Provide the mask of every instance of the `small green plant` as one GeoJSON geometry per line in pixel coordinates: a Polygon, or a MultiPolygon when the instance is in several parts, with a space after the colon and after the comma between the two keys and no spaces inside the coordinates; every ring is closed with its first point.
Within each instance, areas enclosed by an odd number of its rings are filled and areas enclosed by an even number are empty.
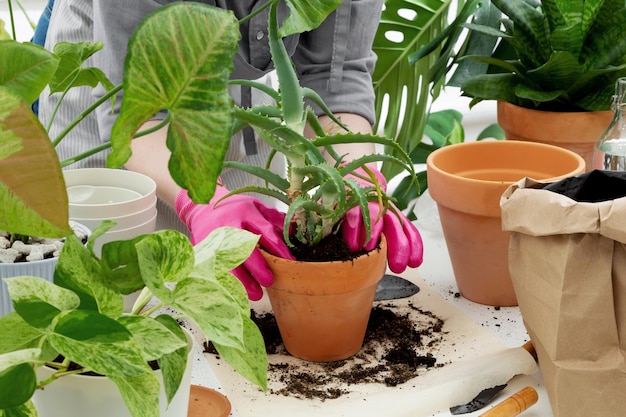
{"type": "Polygon", "coordinates": [[[524,107],[556,111],[586,111],[609,110],[616,80],[626,74],[626,40],[623,35],[623,29],[626,25],[626,8],[623,2],[618,0],[591,1],[541,0],[508,1],[504,0],[480,0],[471,23],[457,22],[416,56],[415,60],[445,40],[458,38],[464,27],[469,31],[457,55],[453,50],[439,57],[445,62],[460,64],[450,84],[460,86],[464,94],[472,98],[472,104],[485,100],[501,100],[524,107]]]}
{"type": "Polygon", "coordinates": [[[30,399],[37,389],[42,389],[59,378],[89,371],[105,376],[117,385],[132,415],[150,417],[159,415],[160,384],[148,362],[157,361],[164,377],[163,383],[169,402],[178,389],[189,349],[185,335],[177,319],[187,318],[194,322],[228,362],[241,374],[262,388],[266,388],[267,361],[263,339],[257,327],[250,319],[250,307],[244,287],[229,271],[245,260],[257,243],[258,237],[248,232],[231,228],[218,229],[198,245],[192,247],[187,237],[176,231],[164,230],[128,241],[110,242],[104,245],[101,258],[97,258],[91,249],[94,241],[109,225],[104,225],[94,231],[87,246],[72,236],[68,237],[55,271],[54,284],[39,278],[25,276],[6,279],[15,311],[0,318],[0,414],[15,416],[37,416],[30,399]],[[141,294],[131,313],[124,313],[123,295],[142,290],[141,294]],[[39,381],[35,370],[43,366],[52,367],[55,371],[51,377],[39,381]],[[177,315],[158,313],[162,307],[173,309],[177,315]],[[81,365],[79,370],[69,368],[71,363],[81,365]],[[145,309],[148,299],[152,303],[145,309]]]}

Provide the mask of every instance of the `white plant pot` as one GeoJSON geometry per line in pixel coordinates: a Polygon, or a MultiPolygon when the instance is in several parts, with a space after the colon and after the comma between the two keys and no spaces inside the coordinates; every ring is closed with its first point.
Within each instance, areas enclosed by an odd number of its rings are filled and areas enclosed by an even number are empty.
{"type": "Polygon", "coordinates": [[[115,240],[124,240],[131,239],[139,235],[155,231],[157,211],[156,183],[149,177],[129,170],[102,168],[85,168],[64,171],[64,176],[68,193],[70,219],[74,220],[94,229],[104,220],[110,220],[117,223],[110,230],[95,241],[94,252],[100,256],[102,244],[115,240]]]}
{"type": "MultiPolygon", "coordinates": [[[[106,377],[75,375],[61,377],[41,390],[36,390],[33,400],[40,417],[131,417],[116,385],[106,377]]],[[[185,372],[179,388],[168,408],[163,387],[161,384],[160,407],[160,415],[154,417],[187,417],[188,411],[189,399],[193,358],[193,337],[186,331],[189,346],[189,350],[185,372]]],[[[50,368],[42,367],[37,370],[37,376],[39,380],[49,377],[54,372],[50,368]]],[[[162,382],[161,371],[156,371],[160,382],[162,382]]]]}
{"type": "MultiPolygon", "coordinates": [[[[37,261],[13,263],[0,263],[0,317],[5,315],[14,310],[9,296],[7,284],[1,279],[22,276],[29,276],[40,277],[50,282],[53,282],[54,272],[58,259],[57,257],[37,261]]],[[[81,229],[86,235],[90,235],[90,229],[82,224],[74,224],[73,226],[81,229]]]]}

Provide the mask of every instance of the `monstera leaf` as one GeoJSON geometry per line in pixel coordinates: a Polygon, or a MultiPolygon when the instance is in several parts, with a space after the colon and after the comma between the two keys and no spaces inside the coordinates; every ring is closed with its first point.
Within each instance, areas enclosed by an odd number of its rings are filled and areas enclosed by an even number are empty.
{"type": "MultiPolygon", "coordinates": [[[[377,125],[375,129],[384,131],[385,136],[395,139],[408,154],[421,142],[429,107],[431,88],[435,96],[441,85],[434,86],[432,82],[434,74],[430,71],[436,62],[439,49],[433,51],[427,58],[411,63],[408,58],[414,52],[431,41],[448,24],[448,14],[453,3],[460,8],[464,2],[449,0],[385,0],[385,6],[374,42],[374,50],[378,56],[374,78],[374,84],[376,95],[376,111],[377,125]]],[[[383,164],[382,173],[389,179],[399,173],[399,168],[391,164],[383,164]]]]}

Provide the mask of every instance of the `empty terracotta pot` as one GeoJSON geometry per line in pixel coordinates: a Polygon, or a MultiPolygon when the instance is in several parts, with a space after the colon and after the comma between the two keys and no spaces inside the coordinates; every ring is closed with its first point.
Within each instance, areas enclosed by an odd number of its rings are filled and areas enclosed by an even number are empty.
{"type": "Polygon", "coordinates": [[[505,140],[469,142],[443,147],[432,153],[427,160],[428,189],[438,208],[442,227],[457,285],[461,294],[470,301],[493,306],[516,306],[517,302],[508,268],[508,249],[509,233],[502,230],[500,208],[500,197],[509,185],[525,177],[541,180],[565,178],[585,172],[585,161],[581,156],[569,150],[557,146],[525,141],[505,140]]]}
{"type": "Polygon", "coordinates": [[[377,286],[386,271],[387,251],[386,242],[383,238],[380,247],[351,261],[315,262],[305,262],[286,260],[264,252],[263,254],[274,277],[274,282],[267,291],[282,339],[288,352],[295,357],[314,362],[327,362],[345,359],[355,354],[361,349],[377,286]]]}

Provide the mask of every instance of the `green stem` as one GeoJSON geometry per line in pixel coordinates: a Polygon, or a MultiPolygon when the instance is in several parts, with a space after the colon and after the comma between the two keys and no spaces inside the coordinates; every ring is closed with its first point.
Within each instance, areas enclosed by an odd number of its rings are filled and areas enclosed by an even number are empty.
{"type": "Polygon", "coordinates": [[[269,33],[269,42],[271,54],[276,68],[276,74],[278,78],[281,95],[281,107],[283,111],[284,121],[288,127],[301,134],[303,133],[306,121],[304,110],[303,97],[302,90],[298,78],[284,44],[278,33],[277,6],[274,2],[270,8],[268,29],[269,33]]]}
{"type": "MultiPolygon", "coordinates": [[[[106,94],[78,115],[72,122],[67,125],[59,135],[55,138],[53,142],[53,146],[57,146],[63,138],[69,134],[71,130],[87,116],[102,104],[116,94],[122,89],[122,85],[120,84],[107,92],[106,94]]],[[[57,103],[54,110],[53,115],[50,120],[47,130],[49,131],[51,124],[58,107],[62,100],[62,98],[57,103]]],[[[66,92],[64,92],[62,97],[65,97],[66,92]]]]}
{"type": "Polygon", "coordinates": [[[138,315],[141,311],[147,304],[153,296],[150,290],[146,286],[141,292],[133,305],[131,315],[138,315]]]}
{"type": "Polygon", "coordinates": [[[148,309],[142,313],[142,315],[147,317],[149,316],[154,312],[165,306],[165,304],[160,302],[161,303],[158,303],[154,306],[148,309]]]}
{"type": "Polygon", "coordinates": [[[9,12],[11,24],[12,35],[14,40],[18,40],[16,38],[16,32],[14,18],[12,4],[12,0],[9,0],[8,3],[9,12]]]}
{"type": "Polygon", "coordinates": [[[28,22],[31,28],[34,29],[36,28],[36,23],[31,19],[21,1],[20,0],[16,0],[18,6],[22,12],[24,16],[28,22]]]}
{"type": "Polygon", "coordinates": [[[90,150],[80,154],[64,160],[60,162],[61,168],[63,168],[67,166],[82,160],[88,157],[105,150],[111,148],[111,143],[112,142],[108,141],[90,150]]]}
{"type": "Polygon", "coordinates": [[[241,24],[251,19],[260,13],[268,7],[273,3],[272,1],[268,1],[257,9],[253,11],[246,16],[244,17],[239,20],[239,24],[241,24]]]}

